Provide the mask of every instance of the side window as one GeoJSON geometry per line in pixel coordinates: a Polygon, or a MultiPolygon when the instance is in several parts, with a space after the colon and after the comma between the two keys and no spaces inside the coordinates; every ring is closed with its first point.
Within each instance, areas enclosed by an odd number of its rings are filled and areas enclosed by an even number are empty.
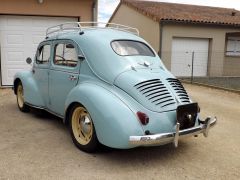
{"type": "Polygon", "coordinates": [[[60,44],[55,45],[55,49],[54,64],[56,65],[72,67],[76,67],[78,62],[78,57],[76,49],[72,44],[68,43],[67,44],[63,43],[58,43],[60,44]]]}
{"type": "Polygon", "coordinates": [[[38,64],[47,64],[49,62],[50,56],[51,46],[49,45],[45,45],[41,46],[38,50],[36,62],[38,64]]]}

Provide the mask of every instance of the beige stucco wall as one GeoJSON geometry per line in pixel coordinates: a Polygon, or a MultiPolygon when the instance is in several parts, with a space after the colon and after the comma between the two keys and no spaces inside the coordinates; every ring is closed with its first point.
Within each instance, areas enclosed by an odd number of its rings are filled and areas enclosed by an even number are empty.
{"type": "Polygon", "coordinates": [[[126,25],[137,28],[140,32],[140,36],[144,38],[155,50],[157,53],[159,49],[159,23],[154,21],[150,18],[143,15],[129,7],[123,4],[122,4],[110,22],[113,23],[117,23],[126,25]]]}
{"type": "Polygon", "coordinates": [[[225,57],[224,66],[223,75],[228,76],[240,76],[240,57],[226,57],[228,56],[225,57]]]}
{"type": "Polygon", "coordinates": [[[38,0],[1,0],[0,3],[0,14],[6,14],[27,15],[36,15],[53,16],[57,16],[76,17],[80,17],[81,21],[91,21],[93,16],[92,11],[92,6],[93,0],[43,0],[43,3],[41,4],[38,3],[38,0]]]}
{"type": "Polygon", "coordinates": [[[240,57],[235,59],[231,58],[225,58],[225,43],[226,33],[231,32],[235,32],[240,31],[239,29],[235,29],[212,26],[187,25],[173,24],[167,24],[163,26],[162,47],[162,55],[161,57],[165,64],[168,69],[172,68],[171,67],[171,55],[172,41],[173,37],[178,37],[201,38],[207,38],[210,40],[209,55],[209,75],[213,76],[232,75],[240,75],[240,57]],[[230,67],[234,67],[234,71],[231,72],[230,67]]]}

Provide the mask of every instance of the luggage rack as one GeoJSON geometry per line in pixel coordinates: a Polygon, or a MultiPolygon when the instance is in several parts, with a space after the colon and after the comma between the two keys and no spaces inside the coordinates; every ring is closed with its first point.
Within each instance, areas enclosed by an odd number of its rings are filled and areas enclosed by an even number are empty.
{"type": "Polygon", "coordinates": [[[68,22],[66,23],[65,23],[57,25],[50,27],[46,30],[46,38],[50,38],[49,37],[54,35],[58,35],[61,33],[66,33],[74,31],[79,31],[79,33],[83,32],[84,29],[114,29],[131,33],[136,35],[139,36],[139,32],[138,29],[131,27],[119,24],[112,23],[94,22],[68,22]]]}

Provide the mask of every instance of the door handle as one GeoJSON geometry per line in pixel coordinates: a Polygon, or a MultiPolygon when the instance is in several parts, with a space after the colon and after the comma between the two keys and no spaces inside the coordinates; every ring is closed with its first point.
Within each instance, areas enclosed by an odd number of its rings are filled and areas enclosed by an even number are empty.
{"type": "Polygon", "coordinates": [[[69,75],[69,80],[73,81],[77,80],[77,77],[73,75],[69,75]]]}

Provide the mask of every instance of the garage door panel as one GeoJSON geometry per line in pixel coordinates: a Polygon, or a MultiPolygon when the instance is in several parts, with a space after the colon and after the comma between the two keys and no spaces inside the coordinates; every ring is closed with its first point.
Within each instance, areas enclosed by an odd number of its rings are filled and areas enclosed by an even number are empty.
{"type": "Polygon", "coordinates": [[[13,27],[20,27],[20,28],[25,26],[29,26],[27,27],[31,26],[31,18],[29,18],[26,16],[27,17],[21,16],[6,16],[6,19],[8,28],[10,27],[8,26],[13,27]]]}
{"type": "Polygon", "coordinates": [[[1,31],[2,36],[1,41],[1,47],[5,48],[20,47],[20,48],[27,47],[31,47],[33,41],[32,32],[26,31],[7,31],[3,30],[5,31],[1,31]]]}
{"type": "Polygon", "coordinates": [[[17,62],[18,66],[19,64],[23,64],[24,66],[24,64],[21,59],[24,59],[24,52],[22,51],[8,51],[5,57],[5,58],[9,59],[8,60],[7,64],[11,64],[15,65],[17,62]]]}
{"type": "Polygon", "coordinates": [[[2,85],[12,85],[13,77],[16,72],[29,69],[32,67],[25,62],[27,57],[34,58],[37,47],[40,42],[45,39],[46,30],[48,27],[53,26],[60,23],[77,21],[77,18],[52,17],[32,16],[8,16],[2,15],[0,18],[0,37],[1,59],[1,63],[2,85]]]}
{"type": "Polygon", "coordinates": [[[24,66],[21,67],[23,68],[13,68],[15,67],[11,68],[11,66],[8,70],[8,78],[12,79],[10,78],[16,74],[16,73],[27,69],[31,69],[30,65],[29,68],[27,68],[24,66]]]}
{"type": "Polygon", "coordinates": [[[34,45],[38,45],[39,43],[40,42],[45,39],[45,33],[40,33],[42,34],[32,34],[32,42],[34,45]]]}
{"type": "Polygon", "coordinates": [[[173,38],[172,44],[171,71],[175,76],[191,76],[192,68],[192,52],[194,52],[194,61],[193,68],[194,72],[193,75],[196,76],[206,76],[207,74],[208,51],[209,45],[209,40],[207,39],[187,38],[173,38]]]}
{"type": "Polygon", "coordinates": [[[24,34],[8,34],[6,38],[7,42],[6,44],[11,45],[23,45],[24,43],[24,34]]]}
{"type": "Polygon", "coordinates": [[[1,57],[2,59],[6,59],[9,61],[2,61],[1,65],[15,64],[17,61],[17,64],[22,63],[23,63],[21,59],[24,58],[25,51],[24,53],[23,49],[19,48],[1,48],[1,57]]]}
{"type": "Polygon", "coordinates": [[[2,75],[5,74],[4,79],[3,77],[2,82],[3,86],[4,84],[7,85],[11,85],[7,83],[12,82],[13,78],[14,75],[18,72],[20,72],[26,70],[30,70],[31,68],[30,64],[28,67],[21,65],[20,64],[18,68],[15,68],[15,66],[8,66],[7,70],[6,68],[2,70],[2,75]]]}
{"type": "Polygon", "coordinates": [[[2,20],[2,25],[1,23],[2,27],[2,30],[14,30],[12,31],[17,30],[15,29],[22,31],[20,30],[25,30],[27,26],[28,27],[31,27],[31,24],[32,20],[26,16],[2,16],[0,17],[2,20]]]}

